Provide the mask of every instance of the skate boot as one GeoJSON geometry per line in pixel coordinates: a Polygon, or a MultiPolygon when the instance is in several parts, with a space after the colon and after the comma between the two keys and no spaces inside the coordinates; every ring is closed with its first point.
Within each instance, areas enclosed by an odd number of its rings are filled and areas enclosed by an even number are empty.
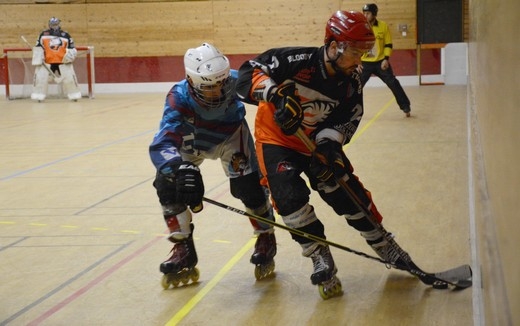
{"type": "Polygon", "coordinates": [[[178,287],[181,282],[184,285],[188,284],[190,280],[194,283],[198,281],[200,275],[199,270],[195,267],[198,261],[197,255],[194,244],[192,233],[188,238],[181,240],[174,240],[174,246],[171,251],[171,257],[160,265],[160,271],[164,274],[161,283],[164,289],[168,289],[171,284],[174,287],[178,287]]]}
{"type": "Polygon", "coordinates": [[[387,267],[390,268],[392,267],[398,269],[408,271],[411,269],[416,269],[417,267],[413,262],[411,258],[408,253],[401,248],[394,239],[394,236],[390,233],[385,231],[384,235],[379,241],[375,243],[367,241],[377,255],[387,263],[387,267]]]}
{"type": "Polygon", "coordinates": [[[333,297],[342,295],[343,292],[340,280],[336,277],[337,269],[328,246],[317,244],[312,252],[307,256],[312,259],[314,270],[310,278],[313,285],[318,285],[320,296],[325,300],[333,297]]]}
{"type": "Polygon", "coordinates": [[[274,257],[277,251],[275,234],[272,232],[264,232],[259,234],[255,244],[255,249],[250,259],[250,262],[255,265],[255,278],[258,280],[274,276],[274,270],[275,266],[274,257]]]}

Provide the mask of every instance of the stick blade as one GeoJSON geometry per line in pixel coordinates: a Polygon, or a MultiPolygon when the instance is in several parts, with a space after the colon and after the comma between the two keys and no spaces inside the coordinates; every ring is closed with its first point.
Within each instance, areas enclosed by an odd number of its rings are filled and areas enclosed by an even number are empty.
{"type": "Polygon", "coordinates": [[[463,265],[441,272],[432,274],[438,279],[445,281],[450,284],[454,285],[457,288],[462,289],[467,288],[472,286],[472,271],[470,265],[463,265]]]}

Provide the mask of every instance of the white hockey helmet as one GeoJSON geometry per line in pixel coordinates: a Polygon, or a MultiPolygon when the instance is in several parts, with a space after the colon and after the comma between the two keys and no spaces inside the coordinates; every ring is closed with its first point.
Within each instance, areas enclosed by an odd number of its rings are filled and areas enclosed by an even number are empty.
{"type": "Polygon", "coordinates": [[[194,97],[203,105],[209,108],[214,108],[218,107],[227,100],[228,96],[232,93],[233,89],[229,82],[230,72],[230,64],[228,58],[224,55],[214,46],[208,43],[204,43],[196,48],[188,49],[184,57],[184,63],[186,72],[186,76],[194,97]]]}
{"type": "Polygon", "coordinates": [[[59,19],[55,17],[51,17],[49,20],[48,25],[51,30],[59,30],[60,28],[60,23],[61,23],[60,19],[59,19]]]}

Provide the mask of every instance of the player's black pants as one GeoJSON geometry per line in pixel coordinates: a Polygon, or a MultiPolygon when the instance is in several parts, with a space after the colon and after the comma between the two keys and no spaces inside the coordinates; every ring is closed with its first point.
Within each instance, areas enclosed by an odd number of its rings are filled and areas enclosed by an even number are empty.
{"type": "Polygon", "coordinates": [[[397,78],[395,76],[392,69],[391,65],[385,70],[381,69],[381,64],[382,60],[377,62],[362,62],[363,70],[361,76],[361,82],[363,87],[365,86],[372,74],[380,78],[389,88],[392,92],[401,110],[409,113],[410,105],[410,101],[397,78]]]}
{"type": "MultiPolygon", "coordinates": [[[[327,204],[333,208],[336,214],[353,216],[361,212],[357,204],[348,197],[345,191],[339,185],[335,188],[326,187],[309,171],[310,157],[284,147],[270,144],[258,144],[257,148],[259,163],[267,179],[271,195],[278,213],[283,216],[290,215],[309,203],[310,197],[310,190],[300,174],[305,173],[309,180],[312,189],[317,190],[320,196],[327,204]]],[[[371,206],[377,220],[381,218],[371,200],[370,195],[355,175],[348,159],[343,154],[346,168],[345,172],[348,176],[347,184],[356,194],[367,208],[371,206]]],[[[303,231],[319,237],[325,237],[322,224],[319,220],[307,226],[303,231]]],[[[373,228],[373,224],[367,219],[361,219],[353,224],[347,219],[350,225],[360,231],[366,231],[373,228]]],[[[310,241],[292,234],[293,239],[300,243],[305,243],[310,241]]]]}

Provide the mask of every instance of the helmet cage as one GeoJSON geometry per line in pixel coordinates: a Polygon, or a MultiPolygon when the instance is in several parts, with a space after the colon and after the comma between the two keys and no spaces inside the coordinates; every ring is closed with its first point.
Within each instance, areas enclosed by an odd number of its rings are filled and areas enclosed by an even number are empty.
{"type": "Polygon", "coordinates": [[[233,92],[232,85],[230,81],[230,67],[229,60],[217,48],[207,43],[205,43],[197,48],[189,49],[184,56],[184,61],[186,73],[186,78],[189,84],[191,92],[197,101],[208,108],[217,108],[226,101],[233,92]]]}
{"type": "Polygon", "coordinates": [[[205,107],[209,109],[214,109],[219,108],[222,104],[226,103],[230,96],[234,92],[229,76],[223,80],[214,84],[194,84],[192,80],[188,74],[187,79],[188,83],[190,92],[194,97],[198,103],[205,107]]]}
{"type": "Polygon", "coordinates": [[[48,25],[51,30],[55,30],[55,31],[60,29],[60,23],[61,23],[60,19],[59,19],[55,17],[51,17],[49,20],[48,25]]]}

